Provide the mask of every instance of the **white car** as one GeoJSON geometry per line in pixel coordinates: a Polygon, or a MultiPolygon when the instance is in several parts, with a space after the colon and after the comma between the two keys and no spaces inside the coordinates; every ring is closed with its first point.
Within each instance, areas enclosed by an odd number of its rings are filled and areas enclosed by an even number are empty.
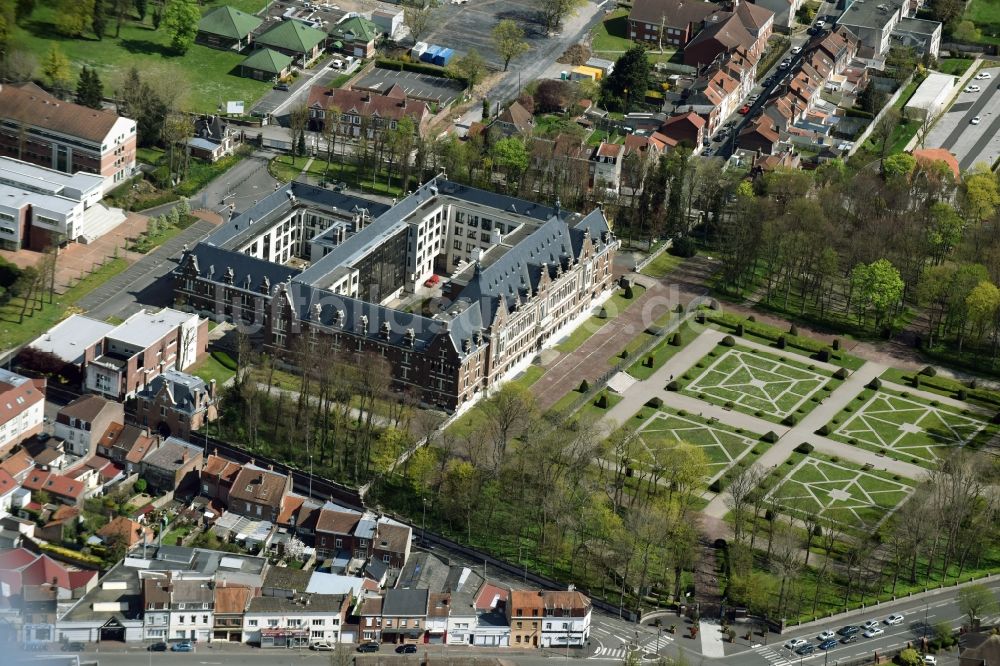
{"type": "Polygon", "coordinates": [[[817,635],[817,640],[823,641],[826,640],[831,639],[835,637],[835,633],[830,630],[826,630],[817,635]]]}
{"type": "Polygon", "coordinates": [[[981,87],[977,85],[968,85],[964,90],[964,92],[969,93],[976,93],[981,91],[981,87]]]}
{"type": "Polygon", "coordinates": [[[904,620],[904,616],[901,614],[892,614],[885,619],[885,624],[892,626],[902,624],[904,620]]]}
{"type": "Polygon", "coordinates": [[[801,52],[803,47],[799,46],[794,46],[796,47],[791,48],[790,52],[793,54],[797,54],[801,52]]]}
{"type": "Polygon", "coordinates": [[[825,28],[827,23],[823,20],[819,20],[815,22],[815,27],[821,29],[825,28]]]}
{"type": "Polygon", "coordinates": [[[936,656],[932,655],[925,655],[923,659],[923,663],[929,666],[936,666],[937,664],[936,656]]]}
{"type": "Polygon", "coordinates": [[[309,645],[309,649],[316,651],[332,651],[333,647],[331,644],[324,641],[319,641],[309,645]]]}
{"type": "Polygon", "coordinates": [[[809,642],[805,639],[801,638],[798,638],[787,641],[784,645],[785,649],[793,650],[807,644],[809,642]]]}
{"type": "Polygon", "coordinates": [[[879,627],[879,623],[876,619],[871,619],[862,624],[862,628],[867,630],[879,627]]]}
{"type": "Polygon", "coordinates": [[[880,627],[874,627],[862,633],[865,638],[871,638],[879,636],[884,635],[884,630],[880,627]]]}
{"type": "Polygon", "coordinates": [[[980,124],[981,120],[981,116],[977,115],[970,120],[970,124],[975,125],[976,125],[980,124]]]}
{"type": "Polygon", "coordinates": [[[991,73],[984,71],[976,74],[974,78],[977,80],[984,80],[991,79],[991,73]]]}

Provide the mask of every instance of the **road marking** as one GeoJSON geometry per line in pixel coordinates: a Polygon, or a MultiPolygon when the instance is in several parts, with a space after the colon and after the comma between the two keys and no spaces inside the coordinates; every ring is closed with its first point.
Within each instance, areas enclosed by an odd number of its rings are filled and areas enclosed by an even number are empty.
{"type": "Polygon", "coordinates": [[[600,647],[595,654],[588,658],[593,659],[612,659],[619,660],[624,658],[627,649],[623,647],[619,648],[610,648],[600,647]]]}
{"type": "Polygon", "coordinates": [[[774,666],[788,666],[793,663],[784,657],[771,646],[767,645],[759,645],[752,650],[761,656],[774,666]]]}

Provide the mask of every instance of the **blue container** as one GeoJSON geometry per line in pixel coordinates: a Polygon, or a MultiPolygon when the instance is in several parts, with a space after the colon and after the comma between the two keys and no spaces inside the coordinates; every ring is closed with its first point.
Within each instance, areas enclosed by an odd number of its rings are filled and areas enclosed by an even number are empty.
{"type": "Polygon", "coordinates": [[[430,45],[425,52],[420,55],[421,61],[429,63],[433,63],[435,58],[441,49],[442,47],[435,45],[430,45]]]}
{"type": "Polygon", "coordinates": [[[442,48],[435,57],[434,60],[434,64],[441,66],[445,66],[449,64],[454,55],[453,49],[447,48],[442,48]]]}

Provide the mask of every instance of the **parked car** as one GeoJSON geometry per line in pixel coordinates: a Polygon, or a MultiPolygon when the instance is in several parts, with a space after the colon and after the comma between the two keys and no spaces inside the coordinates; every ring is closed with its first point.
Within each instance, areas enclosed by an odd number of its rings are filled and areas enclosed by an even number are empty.
{"type": "Polygon", "coordinates": [[[931,666],[936,666],[937,664],[936,656],[932,655],[925,655],[923,659],[924,664],[931,666]]]}
{"type": "Polygon", "coordinates": [[[817,637],[818,640],[823,641],[828,640],[835,637],[835,633],[831,630],[827,630],[820,633],[817,637]]]}
{"type": "Polygon", "coordinates": [[[398,646],[395,651],[396,653],[403,654],[412,654],[417,652],[417,646],[413,644],[404,644],[398,646]]]}
{"type": "Polygon", "coordinates": [[[782,61],[779,65],[779,69],[781,70],[785,70],[789,68],[790,67],[790,63],[787,59],[782,61]]]}
{"type": "Polygon", "coordinates": [[[840,643],[845,645],[858,641],[857,634],[851,634],[840,639],[840,643]]]}
{"type": "Polygon", "coordinates": [[[820,30],[823,30],[826,26],[826,22],[823,20],[817,20],[815,23],[815,27],[820,30]]]}
{"type": "Polygon", "coordinates": [[[177,643],[171,646],[171,651],[178,652],[194,652],[195,650],[194,645],[188,641],[177,643]]]}
{"type": "Polygon", "coordinates": [[[853,636],[857,634],[861,631],[861,627],[854,625],[847,625],[839,629],[837,633],[843,636],[853,636]]]}
{"type": "Polygon", "coordinates": [[[981,87],[974,84],[969,84],[964,90],[965,93],[977,93],[981,91],[981,87]]]}
{"type": "Polygon", "coordinates": [[[67,642],[62,644],[62,651],[67,652],[80,652],[85,650],[85,645],[81,642],[67,642]]]}
{"type": "Polygon", "coordinates": [[[737,112],[741,115],[745,115],[749,112],[751,107],[750,106],[745,104],[737,112]]]}
{"type": "Polygon", "coordinates": [[[787,649],[793,650],[809,643],[806,639],[801,638],[797,638],[788,641],[783,645],[787,649]]]}
{"type": "Polygon", "coordinates": [[[331,651],[334,649],[332,645],[326,642],[321,641],[310,644],[309,649],[316,651],[331,651]]]}
{"type": "Polygon", "coordinates": [[[806,643],[808,644],[802,646],[795,650],[796,654],[803,656],[808,655],[813,653],[815,649],[812,644],[806,643]]]}
{"type": "Polygon", "coordinates": [[[361,643],[358,647],[356,651],[364,653],[369,653],[378,652],[380,648],[379,644],[374,642],[361,643]]]}
{"type": "Polygon", "coordinates": [[[897,614],[892,614],[885,619],[885,624],[891,626],[902,624],[904,620],[904,616],[901,614],[895,613],[897,614]]]}
{"type": "Polygon", "coordinates": [[[801,53],[803,47],[799,46],[795,46],[789,51],[793,54],[797,54],[801,53]]]}
{"type": "Polygon", "coordinates": [[[831,638],[832,639],[825,640],[818,644],[818,648],[821,650],[828,650],[836,646],[838,643],[836,640],[831,638]]]}
{"type": "Polygon", "coordinates": [[[978,125],[981,121],[981,116],[977,115],[970,120],[970,124],[974,125],[978,125]]]}
{"type": "Polygon", "coordinates": [[[288,92],[290,89],[287,83],[279,83],[275,85],[274,84],[273,89],[277,91],[281,91],[288,92]]]}
{"type": "Polygon", "coordinates": [[[164,642],[158,642],[150,645],[148,650],[152,652],[164,652],[168,650],[168,645],[164,642]]]}
{"type": "Polygon", "coordinates": [[[862,624],[862,628],[868,630],[873,629],[879,627],[879,623],[876,619],[871,619],[862,624]]]}
{"type": "Polygon", "coordinates": [[[867,638],[871,638],[879,636],[884,635],[884,630],[880,627],[876,627],[869,629],[863,633],[863,636],[867,638]]]}
{"type": "Polygon", "coordinates": [[[974,78],[977,80],[984,80],[992,78],[991,77],[991,73],[989,72],[984,71],[977,73],[974,78]]]}

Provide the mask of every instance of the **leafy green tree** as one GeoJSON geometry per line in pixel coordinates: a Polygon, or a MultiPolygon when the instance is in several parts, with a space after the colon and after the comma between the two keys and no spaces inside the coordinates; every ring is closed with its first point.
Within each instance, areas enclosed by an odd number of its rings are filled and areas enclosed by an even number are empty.
{"type": "Polygon", "coordinates": [[[981,281],[969,294],[966,298],[966,307],[973,334],[973,339],[977,345],[981,342],[987,328],[995,322],[1000,308],[1000,290],[990,281],[981,281]]]}
{"type": "Polygon", "coordinates": [[[908,178],[913,172],[917,164],[916,160],[912,155],[905,153],[898,153],[886,157],[882,164],[882,173],[884,178],[890,181],[908,178]]]}
{"type": "Polygon", "coordinates": [[[198,29],[198,23],[201,17],[198,5],[192,0],[171,0],[164,11],[162,21],[165,28],[171,39],[171,46],[176,53],[184,54],[194,42],[198,29]]]}
{"type": "Polygon", "coordinates": [[[884,321],[899,303],[905,285],[896,267],[886,259],[880,259],[870,264],[857,264],[851,272],[851,287],[858,300],[859,320],[863,323],[866,314],[870,309],[874,314],[875,329],[879,329],[884,321]]]}
{"type": "Polygon", "coordinates": [[[1000,606],[996,593],[985,585],[978,583],[965,586],[959,590],[958,597],[959,607],[963,614],[969,616],[970,624],[975,627],[984,616],[991,614],[1000,606]]]}
{"type": "Polygon", "coordinates": [[[93,11],[91,22],[91,28],[98,40],[102,40],[104,36],[107,25],[107,17],[105,12],[105,8],[103,0],[94,0],[93,11]]]}
{"type": "Polygon", "coordinates": [[[644,98],[648,83],[650,66],[645,49],[641,46],[634,46],[624,53],[617,61],[611,74],[605,77],[602,84],[602,99],[605,105],[621,109],[627,113],[633,103],[644,98]]]}
{"type": "Polygon", "coordinates": [[[41,66],[43,75],[48,83],[55,88],[60,89],[68,88],[71,80],[70,67],[69,61],[61,51],[56,43],[53,43],[41,66]]]}
{"type": "Polygon", "coordinates": [[[134,489],[136,493],[143,493],[147,488],[147,481],[143,478],[138,478],[134,485],[134,489]]]}
{"type": "Polygon", "coordinates": [[[504,172],[508,185],[515,185],[519,180],[521,175],[527,168],[529,160],[527,149],[523,141],[515,137],[511,137],[498,140],[491,149],[491,155],[495,166],[504,172]]]}
{"type": "Polygon", "coordinates": [[[901,666],[920,666],[923,660],[920,654],[914,648],[907,648],[900,652],[898,659],[901,666]]]}
{"type": "Polygon", "coordinates": [[[875,81],[871,80],[863,90],[857,101],[858,106],[863,110],[874,115],[878,113],[885,105],[888,99],[888,95],[877,86],[875,81]]]}
{"type": "Polygon", "coordinates": [[[582,7],[586,4],[586,0],[540,0],[539,5],[539,9],[543,23],[547,32],[552,32],[558,29],[562,25],[563,20],[574,14],[576,10],[582,7]]]}
{"type": "Polygon", "coordinates": [[[409,28],[410,34],[415,41],[419,41],[433,26],[433,19],[434,5],[420,6],[408,6],[404,8],[404,24],[409,28]]]}
{"type": "Polygon", "coordinates": [[[950,24],[955,20],[962,15],[965,10],[965,0],[931,0],[930,4],[931,12],[937,20],[946,25],[950,24]]]}
{"type": "Polygon", "coordinates": [[[481,82],[485,75],[486,71],[486,62],[476,49],[470,49],[466,54],[454,62],[454,67],[457,72],[468,81],[470,93],[474,92],[476,86],[481,82]]]}
{"type": "Polygon", "coordinates": [[[76,103],[95,109],[102,109],[103,87],[96,70],[84,66],[80,73],[76,90],[76,103]]]}
{"type": "Polygon", "coordinates": [[[148,10],[148,0],[133,0],[133,4],[137,14],[140,22],[142,22],[145,20],[148,10]]]}
{"type": "Polygon", "coordinates": [[[63,35],[71,37],[77,37],[83,34],[87,28],[92,26],[95,8],[95,0],[56,0],[55,25],[58,32],[63,35]]]}
{"type": "Polygon", "coordinates": [[[964,20],[956,23],[951,30],[953,39],[960,42],[979,42],[982,36],[981,32],[972,21],[964,20]]]}
{"type": "Polygon", "coordinates": [[[34,11],[36,4],[36,0],[16,0],[16,15],[18,20],[23,20],[29,18],[34,11]]]}
{"type": "Polygon", "coordinates": [[[944,202],[934,202],[929,209],[930,221],[927,234],[927,241],[930,249],[932,261],[937,264],[944,260],[961,241],[964,224],[962,219],[951,204],[944,202]]]}
{"type": "Polygon", "coordinates": [[[507,71],[510,62],[529,50],[530,46],[524,39],[525,35],[524,30],[511,19],[503,19],[493,28],[492,35],[494,47],[504,62],[504,71],[507,71]]]}
{"type": "Polygon", "coordinates": [[[961,199],[962,207],[967,219],[971,222],[979,222],[991,218],[1000,206],[1000,189],[998,185],[996,176],[986,169],[976,171],[967,175],[964,180],[961,199]]]}

